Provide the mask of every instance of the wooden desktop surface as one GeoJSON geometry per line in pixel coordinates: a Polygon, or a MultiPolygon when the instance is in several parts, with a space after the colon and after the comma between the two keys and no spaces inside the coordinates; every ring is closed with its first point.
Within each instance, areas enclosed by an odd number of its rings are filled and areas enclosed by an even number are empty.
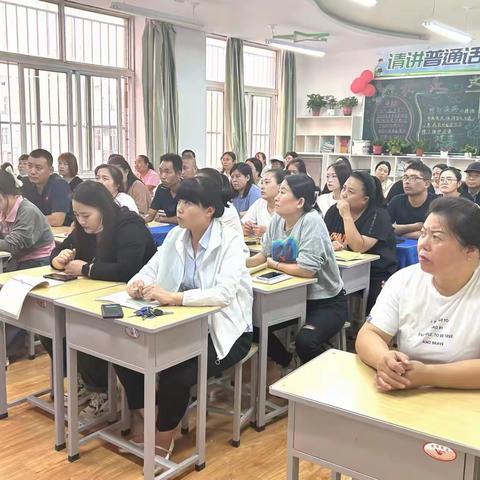
{"type": "Polygon", "coordinates": [[[368,254],[364,253],[361,259],[355,260],[345,261],[337,259],[337,263],[339,267],[344,268],[353,268],[353,267],[369,263],[377,260],[381,258],[380,257],[379,255],[372,254],[368,254]]]}
{"type": "Polygon", "coordinates": [[[464,446],[478,454],[480,450],[480,391],[457,390],[425,388],[387,393],[379,393],[374,386],[374,370],[367,366],[354,354],[331,349],[270,386],[270,392],[277,396],[326,409],[346,413],[358,418],[373,419],[379,422],[397,426],[429,436],[464,446]]]}
{"type": "Polygon", "coordinates": [[[298,287],[316,283],[318,279],[314,278],[308,278],[294,277],[287,280],[282,281],[275,284],[268,284],[254,281],[254,278],[260,275],[270,272],[277,271],[273,269],[265,269],[252,274],[252,280],[253,288],[254,292],[265,293],[274,293],[292,289],[298,287]]]}
{"type": "MultiPolygon", "coordinates": [[[[166,315],[150,318],[144,320],[140,317],[134,316],[134,309],[122,307],[124,314],[124,318],[114,319],[115,323],[119,323],[129,327],[133,327],[139,330],[151,333],[155,333],[186,321],[191,321],[209,314],[219,311],[222,307],[208,307],[158,306],[166,311],[170,311],[175,313],[166,315]]],[[[78,295],[60,300],[56,304],[65,308],[101,318],[101,307],[102,303],[110,303],[107,301],[99,301],[98,299],[108,295],[126,290],[125,285],[117,285],[117,286],[96,292],[92,291],[81,295],[78,295]]]]}

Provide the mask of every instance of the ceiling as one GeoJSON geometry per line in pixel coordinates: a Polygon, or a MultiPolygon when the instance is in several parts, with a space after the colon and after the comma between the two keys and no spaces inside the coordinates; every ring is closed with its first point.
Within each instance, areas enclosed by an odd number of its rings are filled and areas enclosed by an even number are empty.
{"type": "MultiPolygon", "coordinates": [[[[329,53],[417,44],[444,44],[449,42],[429,32],[421,26],[422,21],[433,16],[438,20],[469,32],[475,39],[480,41],[480,2],[476,0],[437,0],[434,15],[432,15],[434,0],[379,0],[375,8],[365,8],[355,4],[350,0],[142,0],[122,0],[129,4],[154,10],[160,13],[180,17],[186,21],[199,24],[201,29],[209,33],[215,33],[257,42],[262,42],[272,34],[269,25],[276,24],[275,34],[289,34],[296,30],[304,32],[330,32],[330,37],[325,47],[329,53]],[[401,32],[404,36],[396,36],[377,33],[373,33],[377,30],[387,30],[401,32]],[[472,7],[467,13],[463,6],[472,7]]],[[[92,0],[85,2],[109,7],[110,0],[92,0]]]]}

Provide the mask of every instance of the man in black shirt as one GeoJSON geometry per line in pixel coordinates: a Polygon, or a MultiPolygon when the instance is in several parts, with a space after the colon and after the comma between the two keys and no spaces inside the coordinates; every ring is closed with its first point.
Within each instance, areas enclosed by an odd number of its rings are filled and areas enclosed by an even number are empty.
{"type": "Polygon", "coordinates": [[[414,239],[418,239],[426,217],[429,206],[435,195],[428,193],[432,172],[424,163],[417,161],[413,161],[407,168],[402,178],[403,186],[405,193],[395,196],[388,205],[388,209],[396,235],[414,239]]]}
{"type": "Polygon", "coordinates": [[[182,180],[182,159],[179,155],[167,153],[161,156],[160,161],[161,161],[159,169],[161,184],[158,186],[148,212],[145,218],[145,222],[147,223],[155,219],[156,215],[158,221],[161,222],[177,224],[176,210],[177,204],[176,193],[182,180]]]}
{"type": "Polygon", "coordinates": [[[466,177],[465,182],[461,188],[462,193],[465,192],[470,194],[473,198],[474,202],[478,205],[480,205],[480,162],[473,162],[465,169],[466,177]]]}
{"type": "Polygon", "coordinates": [[[28,181],[24,181],[22,188],[22,195],[39,208],[46,217],[49,224],[53,227],[62,226],[62,225],[69,226],[73,221],[73,217],[71,205],[71,190],[69,184],[53,171],[53,158],[50,152],[43,149],[36,149],[30,153],[27,164],[28,176],[28,181]]]}

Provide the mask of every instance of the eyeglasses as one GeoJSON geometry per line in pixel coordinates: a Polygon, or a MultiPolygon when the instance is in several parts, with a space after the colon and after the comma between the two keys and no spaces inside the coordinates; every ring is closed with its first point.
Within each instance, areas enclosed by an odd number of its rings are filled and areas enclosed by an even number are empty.
{"type": "Polygon", "coordinates": [[[449,183],[457,182],[457,179],[453,177],[441,177],[439,181],[441,183],[446,183],[451,184],[449,183]]]}
{"type": "Polygon", "coordinates": [[[405,182],[416,182],[422,180],[424,180],[424,178],[419,176],[413,175],[403,175],[402,177],[402,181],[405,182]]]}

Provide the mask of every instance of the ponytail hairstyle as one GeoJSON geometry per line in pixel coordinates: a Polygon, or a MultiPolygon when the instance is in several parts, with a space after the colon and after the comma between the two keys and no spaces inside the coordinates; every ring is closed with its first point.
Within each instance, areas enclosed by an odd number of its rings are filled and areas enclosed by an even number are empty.
{"type": "Polygon", "coordinates": [[[153,163],[152,163],[146,155],[140,154],[136,156],[138,157],[136,158],[141,158],[147,165],[149,170],[155,170],[153,163]]]}
{"type": "Polygon", "coordinates": [[[287,183],[295,198],[299,199],[303,198],[304,202],[303,209],[304,213],[307,213],[313,209],[315,204],[315,184],[312,178],[305,174],[300,173],[296,175],[287,175],[284,181],[287,183]]]}
{"type": "Polygon", "coordinates": [[[377,177],[373,176],[366,172],[360,171],[356,171],[351,174],[351,177],[357,179],[362,183],[364,195],[369,198],[367,208],[374,207],[385,207],[386,203],[383,193],[382,186],[380,181],[377,177]]]}

